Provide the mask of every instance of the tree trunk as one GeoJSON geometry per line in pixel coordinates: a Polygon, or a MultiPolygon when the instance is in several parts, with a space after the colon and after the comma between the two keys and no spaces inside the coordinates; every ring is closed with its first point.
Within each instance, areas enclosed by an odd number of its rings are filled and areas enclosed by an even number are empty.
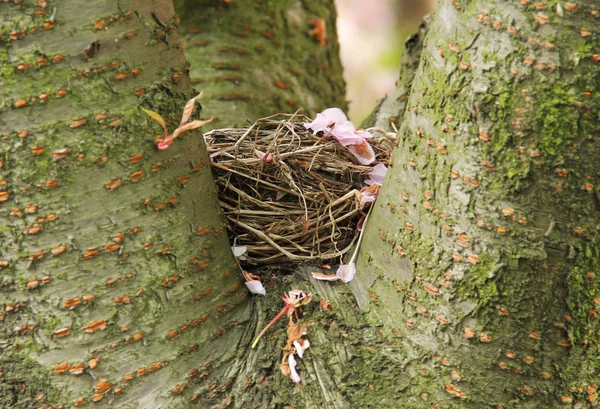
{"type": "MultiPolygon", "coordinates": [[[[430,26],[410,92],[391,167],[365,235],[355,282],[350,286],[371,322],[381,326],[382,333],[403,343],[398,366],[402,393],[395,393],[395,407],[525,408],[596,407],[598,336],[597,305],[600,300],[596,284],[599,250],[598,227],[598,120],[598,85],[597,22],[600,11],[590,2],[555,3],[478,1],[442,1],[430,26]]],[[[390,115],[380,111],[384,120],[390,115]]]]}
{"type": "Polygon", "coordinates": [[[236,323],[248,319],[247,295],[230,252],[223,221],[220,216],[205,148],[199,133],[184,136],[163,153],[154,148],[159,127],[139,109],[140,105],[163,114],[172,132],[191,91],[171,1],[114,1],[98,2],[74,1],[43,5],[2,3],[3,26],[0,53],[0,128],[2,157],[0,161],[1,310],[0,315],[0,408],[27,408],[61,404],[69,407],[99,400],[97,407],[174,407],[190,400],[200,387],[184,387],[198,377],[209,379],[201,386],[207,389],[222,360],[228,359],[244,329],[236,323]],[[198,375],[188,379],[188,373],[196,368],[198,375]]]}
{"type": "Polygon", "coordinates": [[[298,109],[310,116],[330,106],[336,106],[346,110],[345,91],[337,39],[335,20],[336,14],[333,0],[313,1],[288,1],[242,0],[230,2],[211,0],[200,1],[176,0],[176,10],[182,17],[182,31],[186,57],[191,64],[190,76],[195,87],[206,92],[203,106],[207,115],[215,117],[216,121],[209,127],[247,126],[247,119],[252,121],[272,114],[293,112],[298,109]]]}
{"type": "MultiPolygon", "coordinates": [[[[392,166],[366,232],[356,278],[349,286],[308,280],[310,266],[291,276],[264,275],[269,296],[246,302],[218,213],[205,150],[194,135],[187,135],[163,153],[154,149],[153,136],[159,129],[136,107],[140,104],[164,115],[172,132],[189,91],[171,8],[164,1],[57,5],[53,24],[49,6],[42,17],[31,18],[37,6],[2,4],[10,30],[2,30],[0,108],[3,141],[1,206],[2,246],[0,405],[14,408],[70,406],[101,399],[94,407],[155,408],[199,407],[272,408],[483,408],[594,407],[596,396],[597,323],[595,277],[598,266],[597,148],[592,144],[598,108],[595,27],[598,12],[584,2],[563,5],[559,16],[553,4],[522,5],[523,1],[443,1],[423,40],[423,54],[411,50],[396,98],[405,96],[407,110],[392,97],[373,114],[384,127],[394,118],[401,131],[392,166]],[[277,324],[253,351],[249,346],[258,329],[282,308],[279,292],[292,288],[311,290],[315,301],[303,309],[311,347],[298,365],[303,387],[295,386],[278,368],[285,337],[284,324],[277,324]],[[333,310],[319,310],[319,298],[329,299],[333,310]]],[[[244,116],[263,116],[246,103],[238,105],[244,116]]],[[[319,110],[302,91],[301,104],[319,110]]]]}

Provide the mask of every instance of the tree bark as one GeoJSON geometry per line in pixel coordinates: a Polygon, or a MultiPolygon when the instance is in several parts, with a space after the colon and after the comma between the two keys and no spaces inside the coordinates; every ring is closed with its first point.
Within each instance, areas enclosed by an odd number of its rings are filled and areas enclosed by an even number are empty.
{"type": "MultiPolygon", "coordinates": [[[[211,383],[221,361],[228,359],[244,329],[236,324],[248,319],[247,296],[232,256],[218,205],[206,151],[199,133],[184,135],[163,153],[155,149],[155,136],[160,127],[138,108],[142,105],[165,116],[170,131],[174,130],[191,89],[171,1],[119,1],[93,2],[71,0],[65,3],[1,4],[3,25],[0,52],[0,127],[2,158],[0,162],[1,311],[0,316],[0,408],[76,406],[97,401],[96,407],[177,407],[211,383]],[[194,368],[199,375],[187,377],[194,368]]],[[[207,393],[197,400],[209,399],[207,393]]]]}
{"type": "Polygon", "coordinates": [[[317,1],[286,1],[244,0],[229,2],[210,0],[204,1],[176,0],[176,10],[182,17],[182,31],[186,57],[191,64],[190,76],[195,87],[206,92],[203,106],[207,115],[215,117],[216,121],[209,127],[247,126],[247,122],[280,112],[287,113],[301,109],[303,113],[312,116],[328,107],[335,106],[346,110],[345,89],[337,39],[335,20],[336,14],[333,0],[317,1]]]}
{"type": "MultiPolygon", "coordinates": [[[[149,408],[198,406],[213,408],[369,408],[482,408],[594,407],[596,399],[597,314],[598,216],[596,125],[598,63],[594,29],[599,13],[587,2],[563,4],[559,14],[555,4],[535,5],[520,1],[443,1],[422,42],[406,57],[407,67],[396,96],[375,114],[383,127],[394,117],[401,128],[393,163],[366,232],[355,280],[349,286],[309,280],[310,266],[289,277],[263,273],[269,296],[246,303],[215,201],[204,145],[189,134],[162,153],[155,150],[153,136],[159,129],[136,107],[140,104],[164,115],[172,131],[189,90],[172,10],[165,2],[60,3],[50,23],[51,7],[36,18],[37,6],[2,4],[10,30],[3,30],[0,54],[2,163],[0,215],[2,242],[0,405],[14,408],[70,406],[99,399],[95,407],[149,408]],[[277,294],[292,287],[313,291],[314,301],[303,310],[311,347],[298,365],[303,386],[295,386],[278,371],[286,325],[277,323],[253,351],[249,346],[256,333],[283,306],[277,294]],[[320,297],[331,301],[332,310],[319,308],[320,297]]],[[[253,114],[251,103],[239,106],[245,117],[253,114]]]]}
{"type": "Polygon", "coordinates": [[[596,275],[598,270],[598,153],[597,142],[598,80],[597,19],[600,12],[593,2],[549,3],[478,1],[442,1],[426,35],[418,69],[413,79],[390,170],[368,226],[352,289],[365,315],[391,339],[398,339],[405,348],[398,355],[402,392],[394,394],[395,407],[526,408],[596,407],[598,336],[596,275]]]}

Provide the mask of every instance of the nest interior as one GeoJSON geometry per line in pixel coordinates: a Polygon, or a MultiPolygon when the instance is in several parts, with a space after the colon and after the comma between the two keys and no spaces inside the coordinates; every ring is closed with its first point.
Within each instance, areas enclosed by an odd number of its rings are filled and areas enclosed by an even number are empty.
{"type": "Polygon", "coordinates": [[[349,250],[356,236],[356,225],[360,215],[358,191],[363,187],[362,178],[378,163],[387,164],[393,143],[384,131],[369,140],[377,156],[377,161],[369,166],[360,165],[348,151],[333,138],[312,135],[302,124],[311,120],[301,115],[280,115],[261,119],[245,129],[217,129],[204,134],[212,164],[213,175],[219,191],[219,200],[228,224],[230,236],[237,246],[247,246],[247,263],[257,265],[288,261],[330,260],[341,256],[349,250]]]}

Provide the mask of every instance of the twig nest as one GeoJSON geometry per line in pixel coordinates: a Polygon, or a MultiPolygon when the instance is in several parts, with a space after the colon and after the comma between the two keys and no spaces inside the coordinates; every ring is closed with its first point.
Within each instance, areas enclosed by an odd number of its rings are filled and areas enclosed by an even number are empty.
{"type": "MultiPolygon", "coordinates": [[[[348,151],[334,139],[314,135],[302,125],[310,119],[297,115],[279,115],[287,119],[278,120],[273,117],[260,119],[247,129],[219,129],[208,132],[205,136],[214,176],[219,192],[219,200],[228,223],[230,235],[236,238],[236,245],[248,247],[246,263],[258,265],[284,261],[325,260],[336,258],[347,252],[354,241],[359,212],[358,192],[363,186],[363,175],[371,171],[373,167],[360,165],[348,151]]],[[[384,132],[373,132],[375,136],[370,142],[377,155],[377,161],[371,165],[388,162],[393,142],[384,132]]]]}

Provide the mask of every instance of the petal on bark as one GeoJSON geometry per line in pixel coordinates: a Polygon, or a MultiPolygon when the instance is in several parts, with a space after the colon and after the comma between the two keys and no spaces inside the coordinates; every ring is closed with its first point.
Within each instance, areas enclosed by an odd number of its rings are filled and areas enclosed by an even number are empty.
{"type": "Polygon", "coordinates": [[[260,281],[256,280],[251,280],[253,281],[246,281],[245,284],[251,293],[256,294],[262,295],[266,295],[266,290],[260,281]]]}
{"type": "Polygon", "coordinates": [[[346,283],[352,280],[353,279],[356,272],[356,267],[355,263],[351,263],[347,264],[341,264],[336,273],[336,275],[342,279],[342,281],[346,283]]]}
{"type": "Polygon", "coordinates": [[[360,190],[360,208],[362,209],[368,203],[375,201],[378,195],[381,185],[375,183],[360,190]]]}
{"type": "Polygon", "coordinates": [[[288,363],[290,371],[290,377],[293,382],[297,383],[301,382],[301,379],[295,368],[296,368],[297,363],[292,353],[288,357],[288,363]]]}
{"type": "Polygon", "coordinates": [[[310,347],[310,343],[308,340],[304,340],[302,344],[297,340],[293,341],[293,343],[296,350],[296,352],[299,357],[299,358],[303,358],[303,354],[306,349],[310,347]]]}

